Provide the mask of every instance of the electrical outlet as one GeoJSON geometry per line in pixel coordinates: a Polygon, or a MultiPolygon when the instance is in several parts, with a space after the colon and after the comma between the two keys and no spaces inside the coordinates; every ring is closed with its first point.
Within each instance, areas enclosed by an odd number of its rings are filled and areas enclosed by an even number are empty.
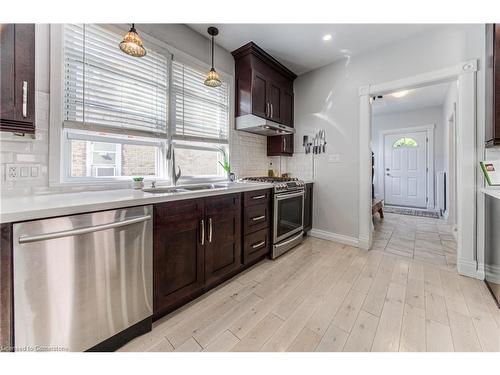
{"type": "Polygon", "coordinates": [[[340,154],[330,154],[328,158],[328,162],[331,163],[340,163],[341,159],[340,154]]]}
{"type": "Polygon", "coordinates": [[[36,164],[6,164],[6,180],[30,180],[38,178],[40,174],[40,165],[36,164]]]}
{"type": "Polygon", "coordinates": [[[9,180],[16,179],[18,175],[18,170],[17,166],[13,165],[7,165],[7,171],[8,169],[7,178],[9,180]]]}

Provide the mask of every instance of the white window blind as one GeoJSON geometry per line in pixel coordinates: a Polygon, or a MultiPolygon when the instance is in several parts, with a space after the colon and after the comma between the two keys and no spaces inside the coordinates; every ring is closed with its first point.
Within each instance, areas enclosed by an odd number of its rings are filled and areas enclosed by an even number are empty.
{"type": "Polygon", "coordinates": [[[163,54],[157,53],[147,46],[147,56],[139,58],[126,55],[117,47],[123,36],[96,25],[81,25],[65,24],[64,29],[64,58],[63,117],[65,127],[130,134],[137,133],[153,134],[166,137],[168,112],[168,86],[169,58],[163,54]]]}
{"type": "Polygon", "coordinates": [[[205,86],[204,83],[207,71],[200,71],[190,66],[173,60],[172,65],[172,86],[173,104],[175,112],[175,119],[172,129],[172,138],[177,139],[224,143],[228,143],[229,115],[229,86],[227,82],[223,82],[222,85],[216,88],[205,86]]]}

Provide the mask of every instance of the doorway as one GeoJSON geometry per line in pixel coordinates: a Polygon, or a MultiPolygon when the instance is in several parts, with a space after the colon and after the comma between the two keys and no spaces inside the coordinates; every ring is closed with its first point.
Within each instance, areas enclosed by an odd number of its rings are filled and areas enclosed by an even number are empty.
{"type": "Polygon", "coordinates": [[[359,88],[360,108],[359,154],[360,159],[359,176],[359,247],[369,250],[373,244],[372,199],[372,184],[371,180],[372,158],[372,98],[391,93],[403,91],[440,83],[458,81],[457,88],[457,107],[455,120],[457,140],[457,222],[458,226],[457,239],[457,268],[460,274],[478,278],[481,278],[481,272],[478,268],[477,255],[477,238],[476,225],[477,215],[476,204],[477,166],[475,162],[476,158],[476,84],[477,60],[470,60],[451,67],[401,79],[373,85],[369,84],[359,88]]]}
{"type": "Polygon", "coordinates": [[[384,200],[387,205],[421,208],[426,208],[428,201],[428,195],[434,192],[428,192],[427,175],[429,168],[429,164],[434,162],[428,159],[428,152],[427,131],[419,131],[415,132],[410,132],[388,133],[384,134],[383,146],[384,200]]]}

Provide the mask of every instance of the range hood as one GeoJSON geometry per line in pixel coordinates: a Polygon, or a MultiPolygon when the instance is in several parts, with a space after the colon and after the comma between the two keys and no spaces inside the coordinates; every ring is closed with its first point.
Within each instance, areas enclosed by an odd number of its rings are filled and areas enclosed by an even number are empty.
{"type": "Polygon", "coordinates": [[[256,116],[257,115],[247,114],[236,118],[236,129],[239,130],[261,135],[270,136],[274,136],[288,134],[295,134],[295,129],[260,117],[256,116]]]}

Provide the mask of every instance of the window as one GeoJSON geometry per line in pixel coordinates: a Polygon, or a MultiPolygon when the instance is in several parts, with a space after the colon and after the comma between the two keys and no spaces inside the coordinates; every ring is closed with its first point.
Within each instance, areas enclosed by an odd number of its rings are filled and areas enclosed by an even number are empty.
{"type": "Polygon", "coordinates": [[[149,46],[147,55],[140,59],[129,56],[120,51],[117,45],[123,36],[98,25],[83,25],[65,24],[63,30],[63,122],[63,140],[65,144],[65,180],[72,181],[95,179],[114,179],[131,176],[152,176],[161,177],[165,175],[163,158],[168,131],[168,80],[171,59],[167,53],[161,54],[149,46]]]}
{"type": "Polygon", "coordinates": [[[206,177],[225,176],[225,172],[219,162],[223,162],[222,146],[228,154],[230,78],[222,74],[222,85],[215,89],[204,85],[205,76],[209,68],[200,65],[190,58],[182,56],[174,61],[163,43],[146,36],[147,56],[140,58],[132,57],[123,53],[118,47],[124,32],[113,26],[65,24],[55,28],[51,43],[62,46],[63,52],[60,59],[54,60],[52,73],[57,80],[51,81],[57,83],[61,80],[61,91],[54,90],[58,102],[60,94],[61,111],[52,116],[55,126],[62,125],[53,144],[60,144],[62,157],[52,163],[57,174],[50,177],[52,183],[66,182],[89,183],[96,180],[103,181],[127,180],[133,176],[153,177],[157,179],[167,178],[166,150],[168,141],[173,140],[176,152],[176,164],[181,167],[183,177],[206,177]]]}
{"type": "Polygon", "coordinates": [[[167,130],[168,76],[169,62],[167,57],[148,48],[148,54],[142,58],[136,58],[125,54],[116,46],[121,36],[96,25],[81,25],[65,24],[64,29],[64,54],[63,119],[65,127],[79,128],[88,130],[105,128],[107,132],[124,133],[138,132],[142,135],[166,136],[167,130]]]}
{"type": "Polygon", "coordinates": [[[412,138],[406,137],[402,137],[404,138],[401,138],[394,143],[392,147],[394,148],[407,147],[418,147],[418,143],[412,138]]]}
{"type": "Polygon", "coordinates": [[[203,71],[191,66],[174,60],[172,64],[172,83],[173,109],[175,112],[175,121],[172,128],[172,135],[174,139],[224,143],[228,143],[229,115],[229,86],[227,81],[217,88],[208,87],[204,85],[207,71],[203,71]]]}

